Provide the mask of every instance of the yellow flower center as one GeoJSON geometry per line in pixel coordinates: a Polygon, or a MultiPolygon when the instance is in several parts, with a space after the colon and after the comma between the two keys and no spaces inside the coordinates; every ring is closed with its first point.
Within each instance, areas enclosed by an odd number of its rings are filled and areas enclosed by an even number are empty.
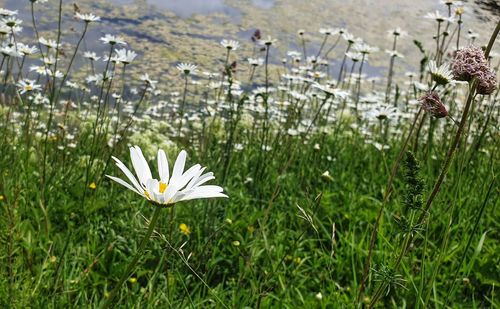
{"type": "Polygon", "coordinates": [[[33,90],[33,86],[31,85],[26,85],[25,88],[26,91],[32,91],[33,90]]]}
{"type": "Polygon", "coordinates": [[[168,185],[162,182],[160,182],[159,185],[159,191],[160,193],[164,193],[168,186],[168,185]]]}

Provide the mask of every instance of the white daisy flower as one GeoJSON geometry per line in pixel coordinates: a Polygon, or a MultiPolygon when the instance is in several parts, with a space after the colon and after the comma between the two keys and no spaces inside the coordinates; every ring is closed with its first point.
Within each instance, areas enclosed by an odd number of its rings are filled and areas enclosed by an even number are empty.
{"type": "Polygon", "coordinates": [[[428,68],[431,75],[433,81],[440,85],[445,85],[449,83],[449,82],[453,80],[453,74],[449,68],[448,64],[444,64],[438,67],[436,62],[433,60],[431,60],[428,65],[428,68]]]}
{"type": "Polygon", "coordinates": [[[233,50],[234,51],[238,49],[240,44],[239,43],[238,41],[233,40],[229,40],[223,39],[220,43],[222,46],[229,50],[233,50]]]}
{"type": "Polygon", "coordinates": [[[128,44],[123,40],[123,38],[119,36],[115,36],[110,34],[106,34],[105,36],[100,38],[101,41],[106,44],[114,45],[118,44],[119,45],[124,45],[128,44]]]}
{"type": "Polygon", "coordinates": [[[193,64],[183,63],[181,63],[176,66],[176,67],[178,70],[186,75],[193,74],[196,72],[197,66],[193,64]]]}
{"type": "Polygon", "coordinates": [[[184,150],[180,152],[175,162],[171,176],[170,174],[168,162],[165,152],[161,148],[158,152],[158,163],[159,179],[153,178],[150,168],[139,146],[129,148],[132,162],[137,178],[132,173],[120,160],[114,157],[113,158],[117,165],[127,177],[130,183],[119,178],[107,175],[106,176],[145,198],[156,206],[164,207],[182,201],[205,198],[223,197],[227,197],[220,186],[210,185],[202,185],[210,180],[215,179],[212,172],[203,174],[205,169],[198,164],[193,166],[184,172],[185,165],[187,154],[184,150]]]}
{"type": "Polygon", "coordinates": [[[100,17],[95,15],[91,13],[87,14],[82,14],[77,12],[75,15],[76,18],[81,20],[87,23],[93,22],[100,21],[100,17]]]}
{"type": "Polygon", "coordinates": [[[26,93],[27,92],[31,92],[38,89],[41,89],[41,86],[37,84],[36,85],[34,80],[24,79],[25,80],[20,80],[17,84],[18,89],[19,87],[19,93],[22,94],[26,93]]]}

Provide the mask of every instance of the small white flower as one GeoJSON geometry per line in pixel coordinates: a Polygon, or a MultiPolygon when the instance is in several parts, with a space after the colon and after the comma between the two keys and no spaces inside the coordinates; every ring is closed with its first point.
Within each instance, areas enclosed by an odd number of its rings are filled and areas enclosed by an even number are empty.
{"type": "Polygon", "coordinates": [[[238,41],[233,40],[229,40],[223,39],[220,44],[224,47],[229,50],[233,50],[234,51],[238,49],[240,44],[239,43],[238,41]]]}
{"type": "Polygon", "coordinates": [[[116,57],[117,61],[122,63],[125,64],[129,64],[137,57],[137,53],[131,50],[126,50],[125,48],[123,49],[116,50],[116,57]]]}
{"type": "Polygon", "coordinates": [[[260,58],[255,58],[257,59],[252,58],[248,58],[248,61],[250,65],[255,67],[260,66],[264,64],[264,59],[260,58]]]}
{"type": "Polygon", "coordinates": [[[275,45],[277,42],[277,40],[272,38],[273,37],[268,36],[267,38],[259,40],[259,43],[262,45],[268,46],[275,45]]]}
{"type": "Polygon", "coordinates": [[[27,92],[31,92],[38,89],[41,89],[41,86],[37,84],[36,85],[34,80],[24,79],[25,80],[20,80],[17,84],[17,86],[19,89],[20,94],[23,94],[27,92]]]}
{"type": "Polygon", "coordinates": [[[128,44],[123,40],[123,38],[119,36],[115,36],[110,34],[106,34],[105,36],[100,38],[101,41],[106,44],[115,45],[124,45],[128,44]]]}
{"type": "Polygon", "coordinates": [[[85,52],[84,53],[83,57],[88,59],[92,61],[96,61],[100,59],[100,58],[95,52],[87,51],[85,52]]]}
{"type": "Polygon", "coordinates": [[[436,10],[435,12],[431,12],[426,14],[424,17],[425,18],[429,19],[433,19],[439,23],[446,21],[451,22],[451,23],[454,22],[454,18],[452,17],[448,17],[441,15],[441,13],[440,12],[436,10]]]}
{"type": "Polygon", "coordinates": [[[100,17],[95,15],[91,13],[86,14],[82,14],[77,12],[75,15],[76,18],[81,20],[87,23],[93,22],[100,21],[100,17]]]}
{"type": "Polygon", "coordinates": [[[193,64],[183,63],[181,63],[176,66],[176,67],[179,71],[186,75],[193,74],[196,72],[197,66],[193,64]]]}
{"type": "Polygon", "coordinates": [[[453,74],[450,69],[449,71],[449,67],[446,63],[438,67],[436,62],[433,60],[431,60],[428,65],[428,68],[433,80],[434,81],[438,84],[441,85],[445,85],[452,81],[453,79],[453,74]]]}
{"type": "Polygon", "coordinates": [[[384,51],[392,57],[399,58],[404,58],[404,55],[395,50],[390,50],[387,49],[384,51]]]}
{"type": "Polygon", "coordinates": [[[55,49],[59,47],[60,47],[60,43],[59,45],[55,40],[49,39],[45,39],[44,37],[40,37],[39,42],[43,45],[50,49],[50,48],[55,49]]]}

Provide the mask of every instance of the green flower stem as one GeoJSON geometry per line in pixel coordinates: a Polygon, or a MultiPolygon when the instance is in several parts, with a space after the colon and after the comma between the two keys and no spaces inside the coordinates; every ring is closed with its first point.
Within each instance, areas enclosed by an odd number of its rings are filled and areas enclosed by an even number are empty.
{"type": "Polygon", "coordinates": [[[150,221],[148,229],[138,248],[136,253],[133,259],[129,264],[126,270],[123,274],[119,282],[114,288],[110,294],[108,298],[101,308],[101,309],[110,308],[123,283],[127,280],[130,274],[135,267],[139,259],[142,255],[142,253],[152,234],[158,219],[161,211],[161,207],[155,207],[155,211],[154,211],[152,219],[150,221]]]}

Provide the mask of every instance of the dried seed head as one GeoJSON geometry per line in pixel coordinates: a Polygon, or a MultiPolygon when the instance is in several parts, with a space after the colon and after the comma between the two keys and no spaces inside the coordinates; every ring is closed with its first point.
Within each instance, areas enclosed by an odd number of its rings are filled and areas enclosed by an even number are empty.
{"type": "Polygon", "coordinates": [[[430,91],[425,94],[420,98],[419,97],[419,102],[421,103],[424,110],[429,113],[433,116],[437,118],[441,118],[445,117],[449,114],[448,113],[445,107],[440,99],[438,94],[434,91],[430,91]]]}

